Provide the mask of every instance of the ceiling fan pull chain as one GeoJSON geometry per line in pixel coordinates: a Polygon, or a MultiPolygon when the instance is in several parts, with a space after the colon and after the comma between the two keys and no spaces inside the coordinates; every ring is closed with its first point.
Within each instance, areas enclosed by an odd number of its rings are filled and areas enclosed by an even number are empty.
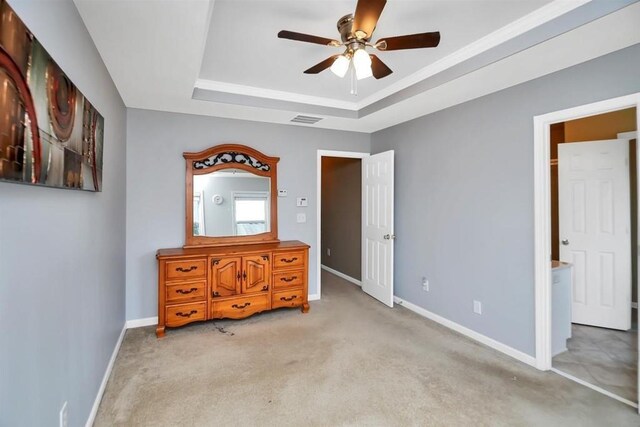
{"type": "Polygon", "coordinates": [[[355,68],[351,64],[350,77],[351,83],[351,87],[350,94],[356,96],[358,95],[357,86],[357,79],[355,71],[355,68]]]}

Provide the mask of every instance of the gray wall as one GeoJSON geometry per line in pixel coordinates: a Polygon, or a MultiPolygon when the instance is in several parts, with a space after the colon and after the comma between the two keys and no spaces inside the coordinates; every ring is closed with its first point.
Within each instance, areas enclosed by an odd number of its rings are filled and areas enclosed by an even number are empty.
{"type": "Polygon", "coordinates": [[[640,91],[640,45],[636,45],[589,62],[372,134],[372,153],[396,149],[395,188],[395,223],[396,231],[395,274],[396,295],[467,327],[531,355],[535,354],[533,244],[533,116],[640,91]],[[483,302],[483,315],[474,315],[472,300],[483,302]],[[431,292],[425,293],[421,287],[422,275],[430,280],[431,292]]]}
{"type": "Polygon", "coordinates": [[[0,426],[58,426],[58,413],[64,401],[68,401],[69,426],[85,425],[109,360],[125,321],[125,108],[71,0],[47,1],[9,1],[13,8],[70,78],[105,117],[103,193],[97,193],[36,187],[0,182],[0,426]]]}
{"type": "Polygon", "coordinates": [[[288,190],[288,197],[278,199],[279,221],[279,239],[284,240],[301,240],[311,245],[309,280],[310,295],[317,293],[316,268],[317,249],[316,244],[316,161],[318,149],[368,152],[370,141],[369,134],[334,131],[298,126],[279,125],[237,120],[129,109],[127,117],[127,320],[157,316],[157,267],[155,255],[158,248],[181,247],[184,243],[185,162],[181,154],[186,151],[199,151],[219,144],[234,142],[249,146],[281,159],[278,166],[278,188],[288,190]],[[309,207],[296,208],[296,197],[308,196],[309,207]],[[296,223],[297,212],[307,213],[307,223],[296,223]]]}
{"type": "Polygon", "coordinates": [[[322,157],[322,219],[321,226],[322,264],[358,280],[361,278],[361,207],[362,203],[361,186],[361,159],[322,157]],[[327,249],[331,249],[331,256],[327,254],[327,249]]]}

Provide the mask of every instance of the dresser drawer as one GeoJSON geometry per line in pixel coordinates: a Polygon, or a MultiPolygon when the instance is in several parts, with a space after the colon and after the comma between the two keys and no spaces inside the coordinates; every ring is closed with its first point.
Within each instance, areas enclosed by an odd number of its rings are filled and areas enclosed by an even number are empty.
{"type": "Polygon", "coordinates": [[[296,288],[304,286],[304,270],[296,270],[292,271],[287,271],[275,273],[273,275],[273,284],[275,289],[283,289],[296,288]]]}
{"type": "Polygon", "coordinates": [[[282,252],[274,253],[274,269],[280,269],[299,268],[304,266],[305,251],[302,251],[282,252]]]}
{"type": "Polygon", "coordinates": [[[206,268],[206,259],[193,259],[195,260],[175,261],[167,261],[165,265],[165,277],[167,281],[176,280],[206,278],[207,269],[206,268]]]}
{"type": "Polygon", "coordinates": [[[204,300],[206,291],[206,281],[201,281],[186,282],[168,285],[165,286],[166,293],[166,297],[165,299],[167,304],[199,300],[204,300]]]}
{"type": "Polygon", "coordinates": [[[182,304],[181,305],[169,306],[166,309],[166,326],[174,327],[175,326],[180,326],[194,321],[205,320],[206,316],[205,302],[200,303],[182,304]]]}
{"type": "Polygon", "coordinates": [[[303,305],[303,288],[290,290],[278,292],[274,292],[272,296],[272,308],[287,307],[295,307],[303,305]]]}
{"type": "Polygon", "coordinates": [[[221,301],[212,301],[211,306],[211,318],[243,318],[255,313],[270,309],[269,294],[261,294],[263,295],[244,296],[221,301]]]}

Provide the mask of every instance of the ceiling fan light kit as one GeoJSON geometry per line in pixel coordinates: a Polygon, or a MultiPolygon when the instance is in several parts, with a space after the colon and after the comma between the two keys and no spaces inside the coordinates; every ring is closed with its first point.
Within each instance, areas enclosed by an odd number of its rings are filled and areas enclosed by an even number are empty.
{"type": "Polygon", "coordinates": [[[372,76],[372,61],[369,55],[364,48],[360,48],[355,51],[352,61],[358,80],[360,80],[372,76]]]}
{"type": "Polygon", "coordinates": [[[337,29],[341,36],[341,42],[337,40],[284,30],[278,33],[278,37],[282,38],[334,47],[345,47],[345,53],[332,56],[304,71],[305,74],[316,74],[328,68],[338,77],[343,78],[351,67],[358,80],[373,76],[378,80],[391,74],[392,70],[375,55],[369,54],[366,49],[368,47],[382,52],[406,49],[429,48],[438,46],[440,39],[440,32],[428,32],[382,39],[371,45],[370,41],[380,16],[386,4],[386,0],[358,0],[355,13],[346,15],[339,19],[337,23],[337,29]]]}
{"type": "Polygon", "coordinates": [[[350,64],[350,60],[347,56],[343,55],[339,55],[334,61],[330,68],[331,71],[337,76],[341,78],[345,76],[349,68],[350,64]]]}

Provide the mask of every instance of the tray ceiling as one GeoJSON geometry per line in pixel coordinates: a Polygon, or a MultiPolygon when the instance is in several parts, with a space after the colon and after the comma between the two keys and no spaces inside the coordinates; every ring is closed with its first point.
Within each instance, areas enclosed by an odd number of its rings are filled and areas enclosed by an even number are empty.
{"type": "Polygon", "coordinates": [[[485,0],[431,1],[389,0],[372,39],[428,31],[442,31],[442,42],[438,48],[378,53],[395,73],[381,80],[370,78],[359,82],[357,97],[349,94],[349,78],[339,79],[328,70],[318,75],[304,75],[303,70],[341,50],[323,46],[277,39],[278,31],[284,29],[337,39],[336,20],[354,10],[357,1],[257,0],[73,0],[127,107],[366,132],[371,132],[550,73],[640,42],[640,4],[635,0],[590,1],[586,0],[485,0]],[[321,118],[315,125],[292,123],[291,119],[299,114],[321,118]]]}

